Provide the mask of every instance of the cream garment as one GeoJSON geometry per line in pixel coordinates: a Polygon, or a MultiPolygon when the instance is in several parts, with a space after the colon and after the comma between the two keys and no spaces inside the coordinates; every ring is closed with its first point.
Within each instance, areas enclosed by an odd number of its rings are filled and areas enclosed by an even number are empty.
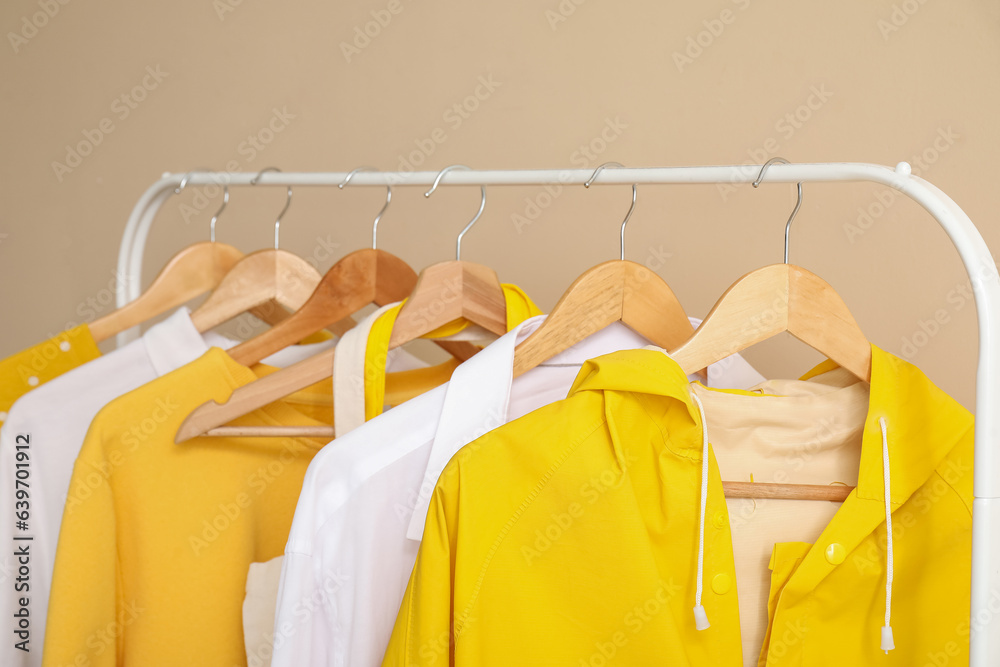
{"type": "Polygon", "coordinates": [[[281,573],[283,557],[279,556],[267,561],[251,563],[248,572],[246,588],[246,595],[243,606],[244,641],[247,652],[247,667],[268,667],[271,662],[275,608],[281,573]]]}
{"type": "MultiPolygon", "coordinates": [[[[869,387],[840,368],[807,381],[769,380],[749,390],[764,397],[751,397],[706,388],[694,382],[691,389],[703,402],[709,438],[723,480],[783,483],[821,484],[840,483],[857,485],[862,432],[869,405],[869,387]]],[[[767,628],[770,575],[769,564],[776,542],[815,542],[841,505],[833,502],[726,498],[731,527],[744,662],[744,667],[756,667],[767,628]]],[[[725,594],[734,584],[724,573],[704,583],[718,594],[725,594]]],[[[721,524],[726,518],[719,513],[705,520],[721,524]]]]}

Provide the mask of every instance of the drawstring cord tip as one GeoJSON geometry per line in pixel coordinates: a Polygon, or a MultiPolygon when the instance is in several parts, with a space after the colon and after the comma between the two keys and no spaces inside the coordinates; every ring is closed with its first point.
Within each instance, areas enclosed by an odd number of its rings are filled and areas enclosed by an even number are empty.
{"type": "Polygon", "coordinates": [[[703,605],[698,605],[693,608],[695,619],[696,630],[702,631],[709,628],[710,624],[708,620],[706,611],[703,605]]]}
{"type": "Polygon", "coordinates": [[[895,648],[894,644],[893,633],[891,626],[887,625],[881,628],[881,648],[886,654],[895,648]]]}

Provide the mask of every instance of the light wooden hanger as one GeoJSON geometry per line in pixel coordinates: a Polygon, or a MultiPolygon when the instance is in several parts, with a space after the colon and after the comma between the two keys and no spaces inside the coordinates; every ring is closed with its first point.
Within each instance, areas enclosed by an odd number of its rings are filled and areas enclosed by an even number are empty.
{"type": "MultiPolygon", "coordinates": [[[[254,252],[240,260],[223,278],[216,289],[190,316],[198,332],[205,332],[246,312],[252,312],[274,326],[290,316],[285,309],[296,310],[305,303],[319,283],[321,276],[315,268],[300,257],[279,247],[281,220],[290,207],[293,189],[288,186],[285,206],[277,216],[274,226],[274,248],[254,252]]],[[[354,325],[353,321],[346,321],[330,327],[335,333],[341,334],[354,325]]],[[[264,172],[281,170],[269,166],[258,173],[250,183],[255,186],[264,172]]],[[[223,207],[228,201],[228,189],[223,207]]]]}
{"type": "MultiPolygon", "coordinates": [[[[540,327],[515,348],[513,375],[517,377],[615,322],[621,322],[654,344],[665,349],[671,349],[690,337],[694,329],[673,291],[656,273],[634,262],[625,260],[624,248],[625,230],[636,204],[637,185],[632,185],[632,204],[621,226],[621,259],[602,263],[581,275],[564,294],[540,327]]],[[[584,186],[589,188],[603,169],[610,165],[623,166],[618,163],[608,162],[598,167],[584,186]]]]}
{"type": "MultiPolygon", "coordinates": [[[[387,200],[373,222],[373,248],[355,251],[340,259],[322,278],[305,303],[285,322],[231,349],[230,354],[243,365],[253,365],[268,356],[322,329],[351,316],[370,304],[381,306],[403,300],[418,282],[416,272],[401,259],[383,250],[377,249],[377,233],[378,223],[391,202],[392,188],[387,186],[387,200]]],[[[465,343],[440,341],[439,346],[463,361],[479,350],[465,343]]],[[[357,172],[374,168],[362,167],[352,171],[338,187],[343,188],[357,172]]]]}
{"type": "MultiPolygon", "coordinates": [[[[507,308],[503,289],[495,272],[486,266],[461,260],[461,245],[463,237],[482,215],[486,201],[485,186],[481,186],[481,204],[475,216],[458,235],[456,243],[456,260],[439,263],[426,268],[421,274],[415,287],[398,314],[390,339],[389,348],[393,349],[433,331],[456,320],[463,319],[499,336],[507,332],[507,308]]],[[[445,174],[454,169],[470,169],[463,165],[452,165],[439,172],[431,187],[423,196],[428,197],[435,191],[445,174]]]]}
{"type": "MultiPolygon", "coordinates": [[[[210,225],[210,241],[192,244],[173,256],[161,270],[150,285],[137,299],[89,324],[89,329],[96,342],[100,342],[169,311],[204,293],[217,287],[232,267],[244,257],[242,252],[228,244],[216,242],[215,235],[216,221],[228,202],[229,197],[228,188],[224,186],[224,201],[218,212],[212,217],[210,225]]],[[[263,306],[253,311],[258,317],[276,322],[279,315],[273,307],[263,306]]],[[[186,186],[193,172],[188,172],[174,192],[179,195],[186,186]]]]}
{"type": "MultiPolygon", "coordinates": [[[[788,263],[789,236],[791,225],[802,203],[802,183],[797,185],[797,203],[786,224],[784,263],[767,266],[744,275],[725,292],[690,339],[669,353],[685,372],[707,366],[782,332],[787,332],[820,352],[865,382],[871,382],[871,345],[860,329],[843,300],[829,284],[808,270],[788,263]]],[[[844,486],[744,483],[725,482],[726,495],[730,497],[830,500],[842,501],[854,487],[844,486]]],[[[767,168],[774,162],[788,163],[783,158],[773,158],[764,165],[753,185],[758,187],[767,168]]]]}
{"type": "MultiPolygon", "coordinates": [[[[332,321],[346,317],[372,303],[381,306],[403,300],[417,284],[417,274],[401,259],[377,247],[378,223],[391,202],[392,188],[387,186],[386,202],[373,222],[372,248],[356,251],[339,260],[326,274],[309,300],[285,322],[229,351],[240,362],[249,365],[317,331],[332,321]]],[[[190,413],[178,430],[174,440],[179,443],[197,436],[274,436],[297,435],[308,437],[334,437],[333,427],[278,426],[274,427],[224,427],[227,423],[288,395],[331,377],[333,372],[334,350],[330,349],[236,389],[225,404],[207,402],[190,413]]],[[[460,359],[469,358],[478,349],[468,343],[440,341],[439,345],[460,359]]],[[[340,187],[346,186],[356,172],[373,168],[363,167],[350,172],[340,187]]]]}

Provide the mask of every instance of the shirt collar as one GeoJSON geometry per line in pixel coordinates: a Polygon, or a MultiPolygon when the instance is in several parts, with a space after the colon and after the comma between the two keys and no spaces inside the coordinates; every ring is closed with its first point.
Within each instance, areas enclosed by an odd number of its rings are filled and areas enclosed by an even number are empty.
{"type": "MultiPolygon", "coordinates": [[[[516,346],[541,326],[547,316],[540,315],[527,319],[457,368],[446,386],[444,402],[421,487],[407,532],[407,538],[421,540],[431,494],[440,474],[457,451],[482,435],[506,423],[513,382],[513,363],[516,346]]],[[[544,362],[541,366],[580,365],[592,357],[623,349],[644,346],[649,342],[621,323],[614,323],[544,362]]]]}
{"type": "Polygon", "coordinates": [[[164,320],[154,325],[144,333],[141,339],[151,363],[157,375],[162,376],[188,363],[204,354],[210,347],[215,346],[227,349],[236,342],[210,332],[204,335],[198,332],[191,320],[189,308],[181,307],[164,320]]]}

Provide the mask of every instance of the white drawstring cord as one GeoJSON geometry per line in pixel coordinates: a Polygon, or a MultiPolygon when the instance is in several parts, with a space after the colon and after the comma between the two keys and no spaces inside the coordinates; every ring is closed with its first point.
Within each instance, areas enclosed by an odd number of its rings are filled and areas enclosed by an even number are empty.
{"type": "Polygon", "coordinates": [[[701,416],[703,441],[702,446],[702,473],[700,495],[700,514],[698,558],[696,588],[696,604],[693,610],[695,618],[696,629],[700,631],[710,627],[706,612],[702,604],[704,569],[704,543],[705,537],[708,477],[709,467],[709,445],[707,425],[704,409],[700,398],[692,391],[691,396],[698,407],[701,416]]]}
{"type": "Polygon", "coordinates": [[[879,417],[879,423],[881,428],[883,448],[884,489],[887,539],[886,556],[886,590],[885,613],[885,624],[881,631],[881,649],[887,654],[889,650],[895,649],[892,629],[890,624],[891,612],[891,601],[893,577],[893,537],[892,533],[890,467],[888,446],[887,423],[884,417],[879,417]]]}

